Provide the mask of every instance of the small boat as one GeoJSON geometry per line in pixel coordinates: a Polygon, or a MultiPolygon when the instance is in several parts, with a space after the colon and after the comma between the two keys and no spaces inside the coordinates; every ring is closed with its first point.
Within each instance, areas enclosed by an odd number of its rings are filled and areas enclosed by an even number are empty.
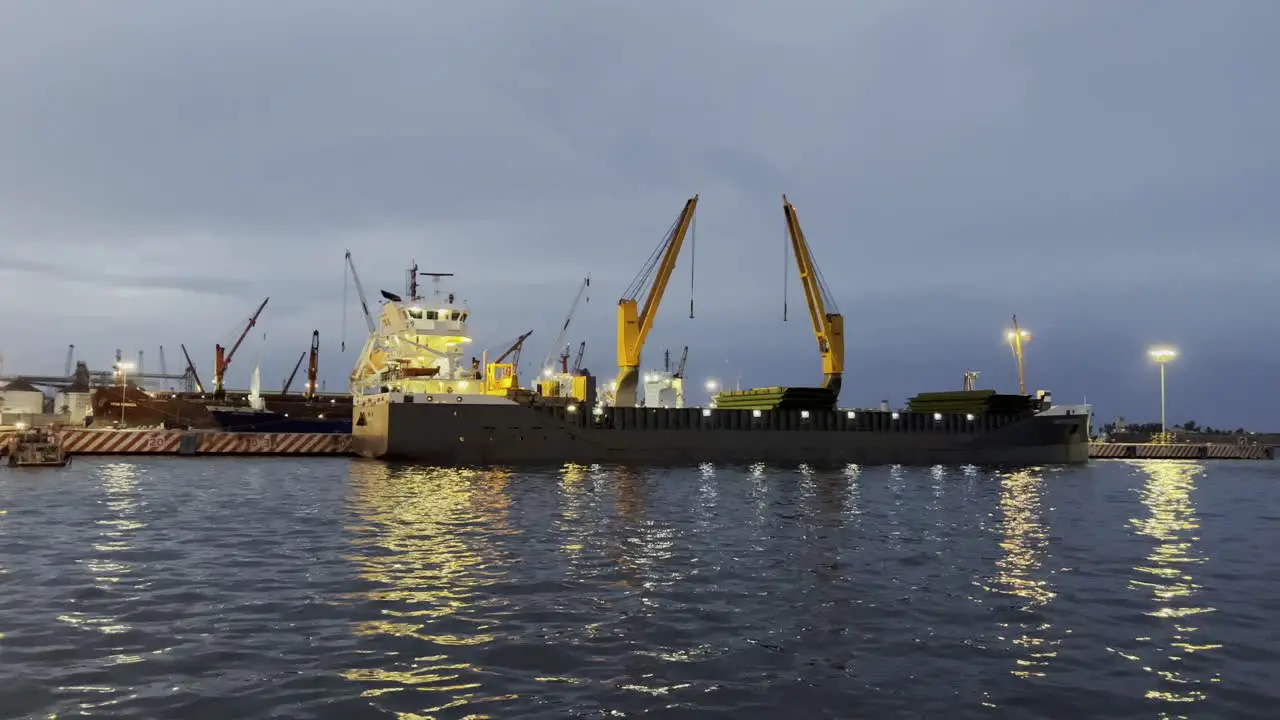
{"type": "Polygon", "coordinates": [[[34,428],[18,433],[9,443],[8,463],[10,467],[63,467],[69,464],[71,459],[64,450],[58,437],[44,429],[34,428]]]}

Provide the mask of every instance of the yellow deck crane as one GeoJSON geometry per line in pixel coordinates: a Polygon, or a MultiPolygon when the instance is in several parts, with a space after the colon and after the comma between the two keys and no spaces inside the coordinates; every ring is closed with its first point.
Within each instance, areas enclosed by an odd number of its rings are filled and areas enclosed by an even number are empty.
{"type": "Polygon", "coordinates": [[[614,404],[619,407],[632,407],[636,406],[642,348],[650,331],[667,285],[674,270],[681,247],[692,223],[698,201],[697,194],[689,199],[662,242],[654,251],[618,305],[617,358],[619,368],[614,395],[614,404]],[[648,290],[643,307],[638,307],[638,297],[647,285],[648,290]]]}
{"type": "Polygon", "coordinates": [[[786,223],[813,327],[820,351],[824,378],[823,386],[838,395],[841,389],[845,350],[843,319],[814,259],[800,226],[795,208],[784,194],[783,203],[786,223]]]}

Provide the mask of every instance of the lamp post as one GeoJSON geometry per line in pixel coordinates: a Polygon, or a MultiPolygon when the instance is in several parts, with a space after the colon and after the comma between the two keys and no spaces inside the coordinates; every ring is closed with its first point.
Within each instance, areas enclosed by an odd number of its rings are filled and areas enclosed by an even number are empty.
{"type": "Polygon", "coordinates": [[[1031,339],[1031,333],[1019,327],[1015,314],[1013,320],[1013,328],[1006,331],[1006,340],[1009,344],[1015,357],[1017,369],[1020,395],[1027,395],[1026,391],[1023,358],[1023,345],[1031,339]]]}
{"type": "Polygon", "coordinates": [[[1172,347],[1158,346],[1148,350],[1148,356],[1160,366],[1160,394],[1161,416],[1161,430],[1162,434],[1167,432],[1166,415],[1166,394],[1165,365],[1178,357],[1178,351],[1172,347]]]}
{"type": "Polygon", "coordinates": [[[126,374],[128,370],[133,369],[133,363],[121,361],[116,363],[116,370],[120,378],[121,393],[120,398],[120,423],[122,428],[125,424],[125,404],[127,393],[127,389],[126,374]]]}
{"type": "Polygon", "coordinates": [[[709,396],[709,404],[714,405],[714,397],[719,388],[719,383],[714,379],[708,379],[704,386],[709,396]]]}

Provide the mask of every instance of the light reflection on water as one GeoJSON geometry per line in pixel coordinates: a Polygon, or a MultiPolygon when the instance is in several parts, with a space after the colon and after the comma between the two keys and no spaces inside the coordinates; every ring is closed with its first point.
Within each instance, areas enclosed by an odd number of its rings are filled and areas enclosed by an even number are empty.
{"type": "MultiPolygon", "coordinates": [[[[1197,547],[1199,522],[1192,499],[1197,480],[1205,470],[1203,464],[1183,461],[1145,461],[1135,464],[1147,478],[1139,494],[1149,515],[1128,521],[1138,535],[1155,541],[1145,563],[1136,567],[1129,587],[1150,597],[1153,606],[1145,614],[1156,619],[1156,632],[1134,638],[1141,646],[1133,653],[1120,653],[1156,677],[1155,686],[1146,692],[1147,698],[1168,703],[1193,703],[1205,700],[1205,688],[1220,681],[1218,674],[1196,677],[1194,654],[1221,649],[1220,644],[1193,639],[1193,635],[1199,630],[1197,616],[1216,611],[1197,598],[1202,587],[1195,582],[1192,569],[1207,560],[1197,547]]],[[[1161,718],[1182,718],[1187,716],[1169,709],[1161,712],[1161,718]]]]}
{"type": "Polygon", "coordinates": [[[1022,678],[1044,677],[1052,659],[1056,657],[1060,640],[1050,637],[1051,626],[1042,610],[1057,596],[1048,582],[1043,579],[1043,559],[1048,546],[1047,532],[1043,520],[1042,498],[1044,475],[1039,468],[1001,474],[999,502],[1000,513],[999,530],[1002,555],[995,563],[998,571],[987,590],[1016,598],[1018,620],[999,623],[1005,634],[999,639],[1012,645],[1018,655],[1011,673],[1022,678]]]}
{"type": "Polygon", "coordinates": [[[419,655],[388,653],[375,666],[344,671],[344,677],[374,685],[363,693],[367,698],[408,691],[439,693],[441,699],[430,707],[416,709],[427,715],[447,709],[516,697],[484,693],[479,668],[452,658],[450,648],[494,643],[500,631],[493,619],[510,605],[501,594],[486,593],[483,589],[503,581],[508,561],[504,547],[493,538],[516,533],[508,524],[506,513],[510,503],[505,491],[510,476],[500,471],[481,472],[443,469],[392,469],[386,466],[360,463],[352,466],[351,489],[353,510],[366,524],[353,530],[353,545],[364,551],[347,557],[373,587],[351,599],[379,607],[379,618],[358,623],[356,634],[419,641],[431,652],[419,655]]]}
{"type": "MultiPolygon", "coordinates": [[[[132,567],[120,557],[132,549],[132,535],[147,525],[139,519],[139,511],[142,504],[137,495],[137,467],[130,463],[114,463],[101,468],[102,486],[105,497],[101,502],[107,511],[104,516],[94,521],[99,530],[99,537],[91,546],[97,555],[80,561],[92,574],[95,587],[105,589],[124,584],[130,579],[132,567]]],[[[106,634],[118,634],[130,631],[131,627],[115,618],[80,612],[60,614],[58,620],[72,625],[95,629],[106,634]]],[[[138,594],[131,594],[126,600],[137,600],[138,594]]]]}

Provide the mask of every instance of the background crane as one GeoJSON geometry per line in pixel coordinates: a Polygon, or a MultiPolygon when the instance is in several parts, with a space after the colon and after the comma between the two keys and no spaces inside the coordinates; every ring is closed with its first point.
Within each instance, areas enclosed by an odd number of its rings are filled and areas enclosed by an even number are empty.
{"type": "Polygon", "coordinates": [[[567,362],[569,353],[566,341],[569,326],[580,303],[587,294],[590,283],[589,274],[580,285],[558,335],[552,344],[550,350],[543,363],[542,370],[548,373],[553,371],[553,363],[556,352],[561,352],[561,372],[567,371],[567,362]]]}
{"type": "Polygon", "coordinates": [[[839,312],[834,299],[821,275],[811,250],[800,227],[796,210],[784,194],[783,198],[784,212],[792,251],[795,257],[811,320],[820,351],[824,378],[823,386],[837,394],[841,390],[845,348],[843,330],[843,317],[839,312]]]}
{"type": "Polygon", "coordinates": [[[214,393],[214,397],[220,399],[225,396],[224,383],[226,371],[248,333],[255,325],[261,313],[269,301],[269,297],[264,300],[253,314],[237,339],[228,352],[221,344],[215,345],[214,393]]]}
{"type": "Polygon", "coordinates": [[[618,307],[617,350],[618,372],[613,404],[620,407],[634,407],[636,403],[642,349],[652,326],[667,285],[674,270],[682,244],[693,220],[698,200],[697,194],[689,199],[664,239],[653,252],[620,301],[618,307]],[[648,290],[643,307],[638,307],[638,297],[647,285],[648,290]]]}
{"type": "Polygon", "coordinates": [[[185,374],[189,375],[194,384],[197,391],[201,393],[205,392],[203,385],[199,378],[196,368],[184,344],[179,344],[187,363],[185,374]]]}

